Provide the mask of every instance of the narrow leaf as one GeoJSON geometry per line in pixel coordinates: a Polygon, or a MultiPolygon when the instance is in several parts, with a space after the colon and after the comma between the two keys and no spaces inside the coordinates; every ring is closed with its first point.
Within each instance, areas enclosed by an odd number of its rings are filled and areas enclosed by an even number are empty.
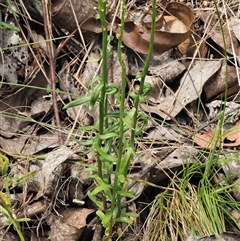
{"type": "Polygon", "coordinates": [[[89,110],[91,111],[93,108],[96,102],[103,87],[103,84],[101,83],[99,83],[95,88],[91,96],[89,103],[89,110]]]}
{"type": "Polygon", "coordinates": [[[63,109],[67,109],[73,107],[81,105],[89,101],[90,100],[90,96],[84,96],[86,97],[82,97],[78,99],[72,101],[64,106],[63,109]]]}
{"type": "Polygon", "coordinates": [[[114,157],[109,155],[102,150],[102,148],[101,148],[96,144],[94,144],[94,147],[98,153],[99,154],[106,160],[110,162],[117,162],[117,158],[114,157]]]}

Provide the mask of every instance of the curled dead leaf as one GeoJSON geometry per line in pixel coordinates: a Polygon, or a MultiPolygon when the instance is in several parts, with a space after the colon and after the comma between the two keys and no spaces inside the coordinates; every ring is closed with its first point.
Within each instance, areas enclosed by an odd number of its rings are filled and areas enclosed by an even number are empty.
{"type": "MultiPolygon", "coordinates": [[[[170,2],[156,23],[155,35],[154,42],[153,55],[159,55],[163,53],[180,44],[189,37],[190,33],[190,29],[195,17],[193,12],[190,8],[183,4],[175,2],[170,2]]],[[[151,24],[147,23],[142,26],[137,25],[132,21],[126,21],[124,27],[123,38],[122,40],[126,46],[140,53],[147,54],[149,46],[150,38],[150,32],[151,24]]],[[[102,31],[101,22],[92,17],[91,17],[84,21],[80,26],[83,31],[88,31],[98,33],[102,31]]],[[[119,28],[120,20],[118,17],[114,18],[114,16],[108,13],[106,17],[109,23],[109,29],[111,28],[113,32],[117,34],[120,30],[119,28]]]]}

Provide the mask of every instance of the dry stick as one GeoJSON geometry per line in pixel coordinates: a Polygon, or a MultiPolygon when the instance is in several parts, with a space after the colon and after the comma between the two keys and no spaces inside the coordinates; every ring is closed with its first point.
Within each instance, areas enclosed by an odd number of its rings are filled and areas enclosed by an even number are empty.
{"type": "Polygon", "coordinates": [[[75,30],[68,36],[67,37],[63,42],[61,42],[57,49],[55,53],[55,60],[57,58],[64,46],[68,43],[72,36],[73,37],[77,31],[77,29],[75,30]]]}
{"type": "Polygon", "coordinates": [[[57,102],[56,88],[55,75],[55,55],[53,46],[52,41],[50,41],[52,34],[52,23],[50,20],[50,14],[48,10],[48,0],[42,0],[43,17],[44,25],[45,36],[47,40],[46,42],[49,62],[50,68],[50,79],[52,91],[52,98],[54,114],[58,133],[59,144],[63,146],[63,136],[62,136],[60,120],[57,102]]]}

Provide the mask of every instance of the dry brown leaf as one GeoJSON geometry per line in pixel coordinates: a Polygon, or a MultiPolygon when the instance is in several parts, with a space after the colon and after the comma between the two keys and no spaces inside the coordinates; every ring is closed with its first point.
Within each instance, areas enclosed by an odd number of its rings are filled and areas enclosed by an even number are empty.
{"type": "MultiPolygon", "coordinates": [[[[32,135],[30,141],[25,144],[21,151],[21,153],[27,154],[28,155],[32,155],[44,150],[47,148],[55,148],[59,146],[58,132],[50,132],[49,133],[41,134],[40,136],[32,135]]],[[[66,138],[64,134],[64,139],[66,138]]]]}
{"type": "MultiPolygon", "coordinates": [[[[191,9],[184,5],[177,3],[171,3],[167,4],[166,10],[156,24],[156,29],[155,34],[153,55],[159,55],[167,51],[172,48],[177,46],[185,40],[189,35],[189,30],[195,18],[193,13],[191,9]]],[[[150,29],[143,26],[138,26],[131,22],[126,22],[123,37],[123,42],[130,48],[140,53],[147,54],[148,52],[150,37],[150,29]]]]}
{"type": "Polygon", "coordinates": [[[234,16],[235,17],[231,17],[230,22],[231,20],[231,26],[233,31],[235,35],[239,42],[240,40],[240,30],[239,32],[240,28],[240,19],[234,16]]]}
{"type": "Polygon", "coordinates": [[[39,68],[36,74],[26,85],[28,84],[32,86],[41,87],[42,89],[24,87],[19,89],[18,85],[13,91],[15,93],[9,95],[0,101],[0,122],[2,123],[0,127],[0,131],[1,135],[8,137],[12,137],[16,132],[22,129],[20,125],[24,122],[24,118],[16,118],[16,114],[19,110],[19,112],[24,112],[25,115],[30,115],[31,105],[33,101],[43,97],[48,91],[43,88],[47,89],[48,83],[46,78],[46,74],[48,77],[49,71],[49,67],[45,64],[43,68],[46,70],[45,73],[39,68]]]}
{"type": "Polygon", "coordinates": [[[63,210],[59,211],[60,217],[53,217],[53,221],[52,219],[50,224],[51,230],[49,236],[50,240],[59,241],[75,241],[79,240],[79,238],[83,230],[86,225],[86,220],[88,215],[94,211],[95,210],[83,208],[69,208],[63,210]]]}
{"type": "Polygon", "coordinates": [[[238,56],[240,49],[240,47],[237,39],[231,30],[227,29],[227,25],[223,25],[223,34],[220,27],[213,28],[212,31],[209,32],[211,39],[214,43],[213,42],[214,48],[216,44],[216,47],[223,55],[226,50],[227,52],[227,53],[233,56],[235,55],[235,52],[238,56]],[[224,33],[224,37],[223,35],[224,33]]]}
{"type": "MultiPolygon", "coordinates": [[[[167,6],[165,10],[159,19],[156,23],[156,28],[155,33],[153,55],[159,55],[167,51],[172,48],[177,46],[190,36],[190,29],[195,17],[193,12],[190,8],[183,4],[175,2],[170,2],[167,6]]],[[[136,25],[133,21],[126,21],[124,27],[123,39],[122,40],[126,46],[140,53],[147,54],[149,46],[150,38],[150,25],[145,23],[145,26],[140,26],[136,25]]],[[[93,18],[90,18],[81,24],[81,28],[86,31],[99,33],[103,30],[99,21],[93,18]]],[[[110,24],[114,33],[119,33],[119,29],[120,19],[116,17],[113,25],[110,24]]],[[[107,16],[109,23],[112,23],[113,17],[110,13],[107,16]]]]}
{"type": "Polygon", "coordinates": [[[193,136],[193,141],[198,145],[203,148],[206,148],[211,149],[215,147],[215,146],[219,146],[220,142],[219,141],[216,145],[214,139],[215,139],[214,136],[216,136],[214,131],[212,130],[210,130],[205,133],[201,134],[202,133],[198,133],[193,136]]]}
{"type": "Polygon", "coordinates": [[[32,164],[30,167],[31,171],[33,170],[37,170],[37,171],[33,178],[29,180],[28,185],[28,189],[34,191],[38,191],[37,195],[36,195],[35,199],[37,199],[43,195],[51,196],[55,193],[58,183],[58,181],[61,175],[62,168],[62,163],[66,161],[69,158],[74,156],[74,155],[73,151],[66,147],[62,146],[62,147],[49,153],[46,157],[45,161],[43,163],[39,162],[34,165],[32,164]]]}
{"type": "MultiPolygon", "coordinates": [[[[153,56],[151,59],[150,64],[148,70],[149,75],[159,77],[161,80],[161,86],[163,82],[167,84],[168,84],[172,83],[175,79],[182,75],[186,69],[185,65],[179,61],[175,59],[172,58],[172,50],[170,50],[159,56],[153,56]]],[[[134,54],[132,54],[128,53],[129,69],[129,75],[136,75],[138,72],[143,70],[145,61],[146,61],[147,56],[142,54],[141,58],[138,57],[134,54]]]]}
{"type": "Polygon", "coordinates": [[[226,76],[228,77],[227,82],[228,82],[227,87],[228,85],[228,96],[229,96],[238,92],[239,88],[238,81],[238,77],[236,72],[236,68],[233,66],[229,66],[226,70],[226,65],[222,65],[221,69],[220,70],[216,75],[216,76],[208,81],[204,86],[204,91],[203,89],[207,101],[211,100],[214,98],[216,99],[224,94],[226,86],[226,76]]]}
{"type": "Polygon", "coordinates": [[[185,65],[183,64],[179,61],[172,58],[168,55],[164,56],[166,54],[160,56],[156,56],[152,58],[152,59],[148,70],[151,75],[155,76],[159,76],[162,81],[167,84],[172,83],[176,78],[182,74],[183,74],[186,69],[185,65]]]}
{"type": "MultiPolygon", "coordinates": [[[[28,69],[28,65],[29,57],[28,48],[26,43],[21,34],[20,34],[15,31],[9,29],[1,30],[0,45],[3,50],[2,55],[0,59],[0,76],[4,76],[6,82],[14,83],[18,83],[19,76],[25,79],[29,77],[27,73],[33,69],[28,69]]],[[[6,15],[8,16],[7,20],[3,20],[8,24],[13,25],[14,27],[18,26],[17,20],[11,15],[6,15]]]]}
{"type": "Polygon", "coordinates": [[[144,111],[154,113],[158,115],[167,120],[171,120],[171,116],[174,117],[188,104],[200,97],[203,85],[207,81],[218,71],[222,64],[222,61],[196,61],[195,66],[186,73],[181,80],[180,86],[176,92],[177,93],[172,93],[167,96],[159,105],[150,106],[145,104],[141,104],[141,107],[144,111]]]}
{"type": "Polygon", "coordinates": [[[166,178],[166,173],[170,172],[168,171],[170,170],[174,171],[179,170],[183,169],[181,168],[186,164],[194,163],[198,154],[198,150],[195,148],[183,145],[184,146],[180,146],[165,158],[157,165],[156,165],[154,174],[151,177],[150,181],[154,183],[158,183],[161,181],[166,178]]]}
{"type": "Polygon", "coordinates": [[[223,136],[225,141],[231,142],[229,143],[223,143],[223,146],[230,147],[235,147],[240,145],[240,121],[238,121],[233,127],[226,131],[224,131],[223,136]]]}
{"type": "Polygon", "coordinates": [[[153,128],[148,131],[147,132],[147,138],[151,140],[165,142],[170,141],[174,141],[180,143],[184,143],[183,137],[180,133],[175,131],[173,127],[167,126],[158,126],[154,128],[153,128]]]}
{"type": "Polygon", "coordinates": [[[225,110],[224,121],[229,123],[232,124],[236,123],[239,119],[238,117],[240,116],[240,103],[239,103],[232,101],[227,101],[214,100],[207,104],[206,105],[207,109],[208,107],[208,118],[211,119],[217,119],[220,117],[221,113],[221,109],[224,104],[225,106],[225,110]]]}
{"type": "Polygon", "coordinates": [[[203,58],[205,58],[208,52],[208,47],[205,41],[202,41],[202,40],[199,36],[195,35],[190,35],[185,41],[178,46],[179,51],[185,56],[188,57],[193,57],[196,51],[197,51],[197,56],[203,58]]]}
{"type": "Polygon", "coordinates": [[[202,134],[200,133],[195,134],[193,137],[193,141],[198,145],[203,148],[213,149],[213,148],[222,146],[227,147],[235,147],[240,145],[240,121],[238,121],[233,127],[228,130],[223,131],[222,140],[220,140],[220,135],[217,135],[217,132],[212,130],[207,131],[207,132],[202,134]]]}
{"type": "Polygon", "coordinates": [[[92,17],[96,14],[97,5],[97,1],[93,0],[87,0],[89,1],[81,0],[82,1],[76,0],[52,0],[52,4],[51,8],[53,16],[53,20],[57,26],[70,32],[73,32],[76,28],[77,30],[77,24],[75,19],[75,15],[79,24],[80,24],[87,19],[87,18],[92,17]],[[74,12],[76,14],[73,14],[73,10],[74,12]]]}

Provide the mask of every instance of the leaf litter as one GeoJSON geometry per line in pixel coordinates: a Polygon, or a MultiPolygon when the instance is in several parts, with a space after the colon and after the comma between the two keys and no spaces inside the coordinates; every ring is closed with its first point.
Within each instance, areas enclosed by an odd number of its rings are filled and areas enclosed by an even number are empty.
{"type": "MultiPolygon", "coordinates": [[[[1,40],[2,56],[0,64],[1,82],[0,121],[0,141],[1,151],[11,157],[12,166],[9,176],[21,176],[32,170],[38,171],[27,183],[19,186],[16,194],[21,196],[20,200],[13,202],[15,215],[19,218],[28,216],[32,221],[32,226],[25,227],[26,240],[92,240],[92,236],[100,238],[101,232],[96,227],[100,225],[95,217],[96,208],[87,198],[87,190],[92,188],[94,184],[84,170],[84,166],[96,166],[95,152],[86,154],[85,158],[80,158],[78,154],[86,150],[84,146],[78,147],[72,139],[87,141],[92,134],[77,128],[96,123],[98,119],[98,111],[96,107],[90,112],[87,104],[62,111],[62,106],[80,95],[85,95],[91,80],[100,75],[99,64],[101,45],[100,39],[101,27],[100,22],[94,18],[97,1],[73,1],[53,1],[52,11],[56,37],[70,34],[79,26],[82,33],[73,35],[61,50],[61,57],[56,60],[57,85],[59,89],[57,103],[61,116],[62,129],[65,146],[59,146],[57,131],[53,116],[53,102],[48,92],[50,71],[46,60],[47,52],[41,23],[43,19],[41,8],[34,3],[28,5],[26,1],[19,1],[17,11],[23,16],[17,18],[10,12],[1,11],[8,23],[21,28],[21,33],[11,30],[1,30],[1,40]],[[75,8],[76,19],[72,12],[75,8]]],[[[223,27],[224,39],[212,6],[209,10],[174,2],[166,4],[164,0],[161,4],[161,12],[158,17],[154,43],[154,54],[145,80],[153,86],[146,103],[141,104],[141,110],[149,115],[150,120],[143,134],[143,140],[138,139],[137,146],[138,158],[133,159],[129,175],[129,188],[137,193],[135,197],[125,202],[136,206],[135,212],[140,208],[138,201],[142,199],[150,186],[165,182],[182,170],[184,166],[195,162],[200,153],[200,149],[221,148],[225,155],[229,156],[228,152],[238,153],[240,143],[239,114],[239,23],[235,8],[223,27]],[[218,129],[217,122],[221,112],[222,98],[227,95],[225,123],[223,131],[218,129]],[[229,61],[223,61],[226,53],[229,61]],[[226,89],[226,79],[229,83],[226,89]]],[[[141,1],[132,1],[132,7],[129,8],[123,36],[123,54],[128,76],[128,90],[137,91],[139,81],[134,77],[143,67],[149,43],[150,25],[148,21],[150,15],[141,1]]],[[[121,88],[121,69],[116,56],[115,50],[109,59],[109,80],[121,88]]],[[[237,161],[221,165],[226,177],[234,176],[229,185],[239,179],[237,161]]],[[[113,18],[114,6],[108,16],[109,28],[116,35],[119,30],[119,17],[113,18]]],[[[1,225],[0,231],[5,240],[17,239],[13,232],[7,230],[1,225]]],[[[235,188],[232,194],[239,201],[239,191],[235,188]]],[[[216,240],[215,236],[193,240],[216,240]]],[[[131,100],[126,98],[126,108],[131,108],[131,100]]],[[[56,49],[60,46],[61,40],[54,42],[56,49]]],[[[227,241],[227,233],[221,236],[227,241]]],[[[5,1],[1,1],[6,11],[5,1]]],[[[144,222],[139,220],[139,228],[144,222]]],[[[114,98],[111,102],[114,111],[114,98]]]]}

